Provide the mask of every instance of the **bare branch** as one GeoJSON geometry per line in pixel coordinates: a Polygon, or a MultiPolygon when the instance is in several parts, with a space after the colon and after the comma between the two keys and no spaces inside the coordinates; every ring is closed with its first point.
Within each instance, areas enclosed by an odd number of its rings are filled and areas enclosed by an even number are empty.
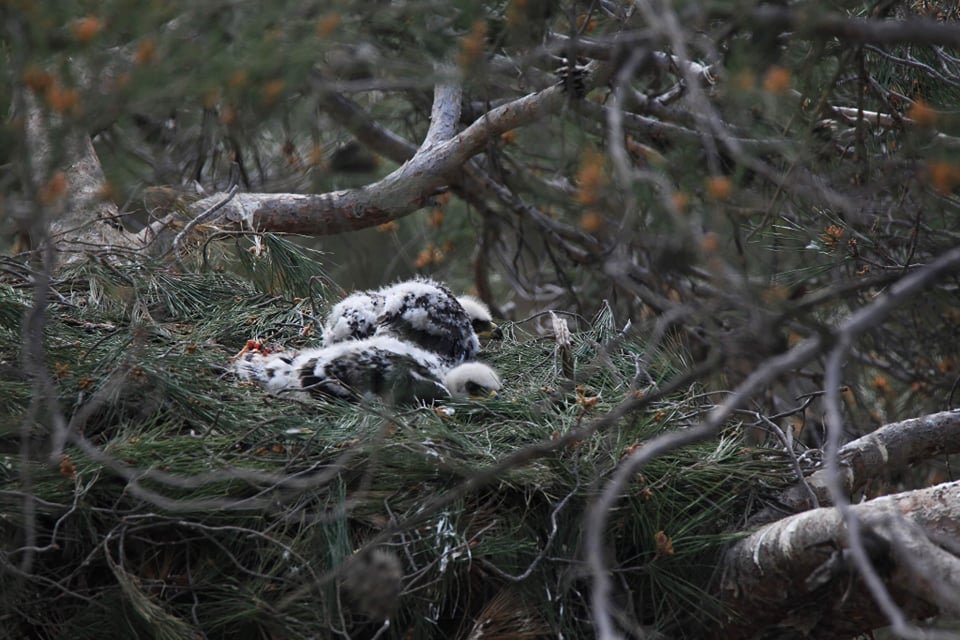
{"type": "Polygon", "coordinates": [[[436,85],[431,117],[431,122],[422,147],[427,148],[450,139],[454,134],[460,117],[462,96],[462,88],[460,83],[442,80],[436,85]]]}
{"type": "MultiPolygon", "coordinates": [[[[886,425],[867,435],[843,446],[838,455],[841,479],[846,493],[851,496],[863,488],[869,481],[880,475],[903,470],[914,464],[937,456],[960,453],[960,411],[949,411],[907,420],[886,425]]],[[[776,500],[788,514],[813,508],[809,494],[801,483],[787,488],[776,500]]],[[[820,469],[806,478],[806,485],[813,490],[821,506],[831,504],[826,482],[827,469],[820,469]]],[[[768,508],[751,518],[750,525],[760,525],[780,518],[784,511],[778,511],[768,508]]]]}
{"type": "MultiPolygon", "coordinates": [[[[224,218],[232,223],[259,230],[317,235],[328,235],[376,226],[409,214],[426,205],[431,195],[439,188],[454,181],[466,160],[483,150],[488,140],[510,130],[530,123],[561,106],[567,98],[561,86],[555,86],[528,95],[490,111],[457,135],[438,143],[439,139],[450,132],[451,113],[449,104],[455,92],[459,111],[459,94],[447,84],[437,86],[434,114],[440,114],[425,142],[410,160],[380,181],[360,189],[345,190],[316,195],[274,194],[237,194],[224,211],[224,218]],[[448,106],[435,106],[438,102],[448,106]]],[[[194,212],[203,211],[223,197],[221,193],[192,204],[194,212]]]]}
{"type": "Polygon", "coordinates": [[[414,156],[418,148],[409,141],[375,122],[359,104],[337,93],[327,92],[322,94],[321,108],[337,122],[349,130],[364,145],[399,164],[405,162],[414,156]]]}
{"type": "MultiPolygon", "coordinates": [[[[732,615],[714,637],[730,640],[756,637],[757,633],[776,624],[810,630],[808,637],[845,639],[886,623],[883,615],[874,604],[862,582],[851,578],[852,566],[846,549],[849,535],[839,509],[821,508],[799,514],[766,526],[727,550],[721,587],[721,597],[732,615]]],[[[957,539],[960,535],[960,481],[888,496],[850,507],[852,514],[870,530],[870,558],[881,566],[890,586],[895,599],[911,615],[925,618],[947,603],[935,590],[938,585],[958,588],[956,577],[944,575],[959,565],[959,560],[914,531],[907,534],[887,524],[905,518],[915,529],[922,528],[929,535],[957,539]],[[910,544],[912,555],[893,552],[893,545],[910,544]]],[[[954,609],[960,593],[954,593],[954,609]]]]}
{"type": "Polygon", "coordinates": [[[183,241],[193,229],[214,217],[220,209],[227,205],[237,192],[238,185],[234,184],[227,192],[222,199],[198,216],[193,219],[175,236],[171,249],[174,253],[175,258],[179,261],[183,241]]]}

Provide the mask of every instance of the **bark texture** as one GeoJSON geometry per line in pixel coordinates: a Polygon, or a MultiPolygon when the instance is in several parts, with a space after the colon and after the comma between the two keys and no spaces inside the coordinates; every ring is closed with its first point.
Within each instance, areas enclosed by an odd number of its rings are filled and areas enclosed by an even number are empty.
{"type": "MultiPolygon", "coordinates": [[[[848,495],[854,495],[863,489],[868,482],[882,475],[903,470],[914,464],[943,455],[960,453],[960,411],[947,411],[889,424],[843,446],[839,453],[841,479],[848,495]]],[[[801,482],[791,486],[778,497],[779,509],[767,508],[753,516],[747,525],[758,526],[779,519],[785,513],[796,513],[820,506],[827,506],[831,504],[827,483],[827,469],[820,469],[806,478],[806,484],[818,499],[814,505],[809,492],[801,482]]]]}
{"type": "Polygon", "coordinates": [[[136,234],[129,233],[120,225],[117,205],[106,197],[106,179],[89,135],[65,127],[58,116],[42,109],[32,95],[24,94],[23,103],[27,116],[25,131],[30,158],[31,175],[28,179],[40,192],[38,210],[24,225],[36,246],[48,238],[55,244],[60,262],[68,262],[94,248],[103,254],[141,250],[143,246],[136,234]],[[57,185],[62,180],[62,189],[57,185]]]}
{"type": "MultiPolygon", "coordinates": [[[[819,508],[769,524],[731,547],[726,554],[719,595],[732,614],[724,625],[712,637],[726,640],[756,638],[847,638],[887,624],[849,559],[846,529],[839,509],[819,508]]],[[[909,618],[921,618],[944,612],[955,613],[960,609],[960,561],[956,541],[960,539],[960,481],[879,498],[851,507],[864,526],[864,545],[893,597],[909,618]]]]}

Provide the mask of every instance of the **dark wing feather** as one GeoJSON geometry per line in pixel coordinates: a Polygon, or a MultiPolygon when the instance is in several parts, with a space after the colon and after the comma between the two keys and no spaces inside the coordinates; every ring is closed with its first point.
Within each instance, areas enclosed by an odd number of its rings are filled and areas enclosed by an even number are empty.
{"type": "Polygon", "coordinates": [[[411,291],[395,291],[393,295],[400,297],[390,299],[380,320],[377,335],[388,335],[415,345],[440,356],[449,363],[458,363],[476,358],[479,344],[470,319],[460,304],[450,291],[440,285],[435,285],[429,288],[421,286],[411,291]]]}
{"type": "Polygon", "coordinates": [[[343,400],[356,401],[367,395],[378,395],[389,403],[398,404],[410,403],[418,399],[428,401],[447,396],[445,388],[439,381],[437,371],[410,355],[388,347],[393,343],[380,342],[385,346],[378,346],[375,339],[352,343],[348,349],[338,349],[334,357],[326,358],[322,349],[317,355],[299,364],[299,376],[302,388],[317,396],[331,397],[343,400]]]}

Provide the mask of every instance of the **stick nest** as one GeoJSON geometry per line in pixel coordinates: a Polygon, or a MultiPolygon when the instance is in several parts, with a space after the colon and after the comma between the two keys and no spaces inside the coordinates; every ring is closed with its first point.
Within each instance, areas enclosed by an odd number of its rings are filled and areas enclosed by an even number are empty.
{"type": "MultiPolygon", "coordinates": [[[[625,455],[661,431],[684,428],[711,407],[696,386],[566,447],[539,453],[481,483],[470,479],[521,449],[545,445],[605,414],[630,395],[654,388],[685,366],[681,348],[647,353],[641,335],[618,333],[609,312],[601,312],[588,331],[573,332],[567,347],[508,323],[502,340],[487,344],[481,357],[499,370],[506,387],[496,400],[411,408],[298,401],[270,396],[228,374],[229,359],[252,336],[289,348],[313,345],[322,315],[337,299],[313,257],[282,239],[267,237],[256,260],[244,254],[245,277],[206,270],[179,274],[155,264],[109,265],[96,259],[72,266],[53,280],[42,330],[43,362],[27,362],[32,291],[26,276],[9,275],[0,285],[0,483],[4,628],[14,636],[45,638],[318,638],[325,637],[458,638],[587,637],[593,634],[586,605],[590,586],[580,550],[584,512],[603,481],[625,455]],[[52,460],[58,414],[70,431],[61,452],[52,460]]],[[[776,452],[747,448],[733,424],[720,439],[660,457],[647,466],[619,502],[607,535],[619,603],[638,625],[692,638],[722,615],[709,594],[719,554],[761,495],[791,478],[776,452]]]]}

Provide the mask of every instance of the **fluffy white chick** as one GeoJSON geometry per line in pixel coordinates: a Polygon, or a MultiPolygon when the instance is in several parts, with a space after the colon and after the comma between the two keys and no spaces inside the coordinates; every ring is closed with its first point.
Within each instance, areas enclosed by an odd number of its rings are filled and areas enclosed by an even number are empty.
{"type": "Polygon", "coordinates": [[[407,404],[419,401],[427,403],[452,397],[460,399],[489,397],[501,388],[499,377],[491,367],[477,362],[464,363],[451,368],[436,354],[390,336],[375,336],[369,339],[349,341],[322,348],[303,351],[296,355],[290,366],[298,388],[319,396],[354,401],[365,397],[378,396],[392,404],[407,404]]]}
{"type": "Polygon", "coordinates": [[[323,344],[327,346],[349,340],[357,340],[372,337],[376,330],[379,319],[382,313],[385,300],[383,295],[374,291],[358,291],[348,296],[333,307],[327,316],[322,330],[323,344]]]}
{"type": "Polygon", "coordinates": [[[480,339],[500,338],[501,334],[499,327],[493,322],[492,315],[487,305],[477,298],[467,295],[456,298],[469,318],[474,331],[480,339]]]}
{"type": "Polygon", "coordinates": [[[394,404],[405,404],[416,400],[431,401],[445,397],[448,393],[440,381],[445,369],[441,360],[434,354],[389,336],[376,336],[360,340],[351,340],[316,349],[303,350],[294,358],[291,366],[300,388],[315,395],[354,401],[367,396],[379,396],[394,404]]]}
{"type": "Polygon", "coordinates": [[[294,374],[292,364],[295,354],[291,352],[272,352],[256,340],[248,340],[245,346],[234,358],[231,371],[241,380],[257,383],[272,393],[278,393],[285,390],[299,388],[299,381],[294,374]]]}
{"type": "Polygon", "coordinates": [[[444,385],[452,397],[456,399],[464,399],[468,398],[481,399],[494,397],[502,387],[498,374],[492,367],[480,362],[467,362],[452,368],[444,375],[444,385]]]}

